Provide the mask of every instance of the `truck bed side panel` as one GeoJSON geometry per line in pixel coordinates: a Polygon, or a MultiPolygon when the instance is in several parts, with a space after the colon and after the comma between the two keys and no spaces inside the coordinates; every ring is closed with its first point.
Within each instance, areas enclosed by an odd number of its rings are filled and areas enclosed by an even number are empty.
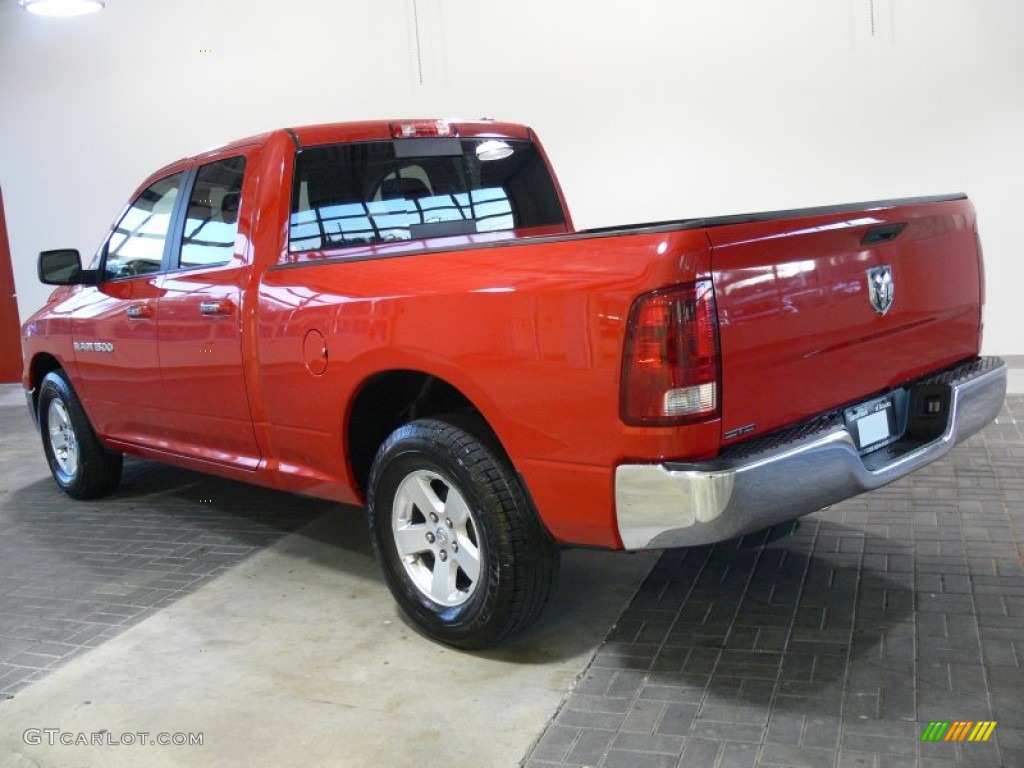
{"type": "Polygon", "coordinates": [[[270,454],[283,470],[309,479],[305,491],[323,494],[322,483],[348,483],[345,453],[346,409],[366,382],[387,371],[415,371],[435,376],[458,390],[484,415],[524,478],[548,527],[561,541],[618,547],[613,519],[612,492],[614,467],[625,458],[660,459],[717,452],[720,430],[716,421],[686,429],[624,426],[619,416],[619,386],[626,325],[631,304],[638,294],[710,272],[709,250],[703,230],[600,238],[570,237],[553,241],[378,259],[316,263],[267,271],[260,286],[259,355],[270,454]],[[326,339],[328,366],[322,375],[312,375],[303,361],[304,339],[314,330],[326,339]]]}

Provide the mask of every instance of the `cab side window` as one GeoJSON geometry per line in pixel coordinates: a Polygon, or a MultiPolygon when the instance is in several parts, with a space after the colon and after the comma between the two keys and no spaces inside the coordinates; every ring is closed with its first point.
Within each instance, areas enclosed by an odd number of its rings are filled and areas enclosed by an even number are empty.
{"type": "Polygon", "coordinates": [[[202,166],[198,171],[188,202],[181,247],[177,268],[213,267],[229,263],[233,258],[235,241],[238,227],[237,222],[245,165],[245,157],[232,157],[202,166]]]}
{"type": "Polygon", "coordinates": [[[111,279],[152,273],[162,270],[164,249],[175,203],[185,174],[181,172],[161,179],[142,192],[125,213],[114,229],[106,245],[103,266],[103,279],[111,279]]]}

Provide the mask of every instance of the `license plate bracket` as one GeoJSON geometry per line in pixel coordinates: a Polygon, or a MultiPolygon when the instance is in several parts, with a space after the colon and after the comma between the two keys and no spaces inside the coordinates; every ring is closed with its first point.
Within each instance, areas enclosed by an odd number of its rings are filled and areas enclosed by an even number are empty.
{"type": "Polygon", "coordinates": [[[900,431],[896,400],[894,396],[889,395],[846,409],[844,413],[845,424],[859,450],[863,454],[879,449],[899,439],[900,431]]]}

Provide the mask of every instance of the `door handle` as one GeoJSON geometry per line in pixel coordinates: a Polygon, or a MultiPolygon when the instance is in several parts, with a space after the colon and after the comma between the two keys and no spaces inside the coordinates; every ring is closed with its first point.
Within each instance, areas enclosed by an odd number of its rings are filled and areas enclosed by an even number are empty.
{"type": "Polygon", "coordinates": [[[231,301],[224,299],[218,300],[209,300],[200,302],[200,313],[205,316],[226,316],[231,314],[233,306],[231,301]]]}
{"type": "Polygon", "coordinates": [[[153,309],[151,305],[147,304],[139,304],[135,305],[132,305],[126,308],[126,315],[131,319],[148,319],[153,317],[153,309]]]}

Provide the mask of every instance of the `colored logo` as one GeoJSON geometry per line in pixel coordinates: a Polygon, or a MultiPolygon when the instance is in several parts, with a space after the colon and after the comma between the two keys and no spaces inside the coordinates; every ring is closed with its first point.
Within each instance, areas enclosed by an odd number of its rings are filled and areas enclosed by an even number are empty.
{"type": "Polygon", "coordinates": [[[922,742],[931,742],[944,741],[957,742],[970,741],[983,742],[988,740],[997,725],[997,721],[931,721],[920,738],[922,742]]]}

